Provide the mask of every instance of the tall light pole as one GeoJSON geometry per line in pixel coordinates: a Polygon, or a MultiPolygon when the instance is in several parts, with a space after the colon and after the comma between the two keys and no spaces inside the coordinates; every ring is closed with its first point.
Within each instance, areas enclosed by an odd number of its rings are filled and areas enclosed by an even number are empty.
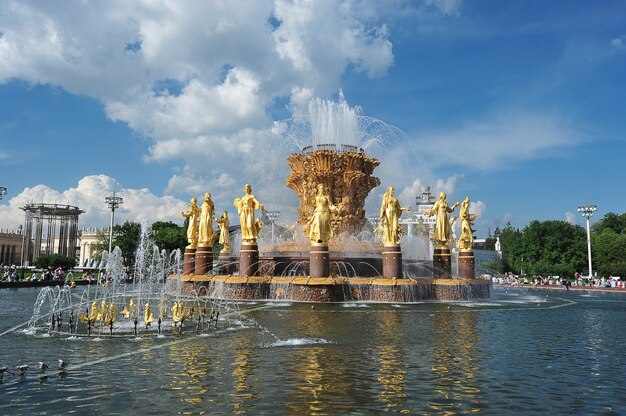
{"type": "Polygon", "coordinates": [[[589,277],[591,278],[593,274],[592,263],[591,249],[590,230],[590,218],[597,209],[597,205],[586,204],[578,207],[577,211],[581,213],[582,216],[586,218],[587,241],[588,249],[588,257],[589,277]]]}
{"type": "Polygon", "coordinates": [[[109,196],[105,197],[105,201],[108,205],[111,210],[111,218],[109,234],[109,248],[108,252],[111,253],[112,247],[113,226],[114,222],[114,215],[115,211],[123,202],[123,198],[115,196],[115,192],[114,191],[113,196],[109,196]]]}
{"type": "Polygon", "coordinates": [[[3,187],[0,186],[0,200],[2,200],[4,195],[7,193],[7,188],[3,187]]]}

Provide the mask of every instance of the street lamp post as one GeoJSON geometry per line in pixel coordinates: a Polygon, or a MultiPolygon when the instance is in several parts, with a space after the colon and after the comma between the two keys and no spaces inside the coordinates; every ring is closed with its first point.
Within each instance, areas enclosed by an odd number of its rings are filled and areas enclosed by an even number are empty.
{"type": "Polygon", "coordinates": [[[586,218],[587,241],[588,249],[588,257],[589,277],[591,278],[593,274],[592,263],[591,249],[590,230],[590,218],[597,209],[596,205],[586,204],[578,207],[577,211],[584,217],[586,218]]]}
{"type": "Polygon", "coordinates": [[[115,192],[114,191],[113,196],[109,196],[105,197],[105,201],[108,205],[111,210],[111,215],[109,235],[109,247],[108,252],[111,253],[112,247],[112,239],[114,219],[114,215],[115,211],[123,202],[123,198],[115,196],[115,192]]]}
{"type": "Polygon", "coordinates": [[[7,188],[3,187],[0,186],[0,200],[2,200],[4,195],[7,193],[7,188]]]}

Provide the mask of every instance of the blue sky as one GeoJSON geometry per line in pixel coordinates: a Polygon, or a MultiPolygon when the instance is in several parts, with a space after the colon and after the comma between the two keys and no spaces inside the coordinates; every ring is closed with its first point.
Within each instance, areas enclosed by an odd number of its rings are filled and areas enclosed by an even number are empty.
{"type": "Polygon", "coordinates": [[[394,185],[407,206],[423,184],[448,192],[454,201],[469,194],[479,212],[478,236],[509,221],[520,228],[533,219],[582,219],[572,216],[581,202],[598,204],[597,218],[608,212],[625,212],[626,194],[620,190],[626,144],[626,2],[540,1],[517,2],[436,0],[379,2],[359,1],[300,3],[267,0],[245,8],[233,2],[194,7],[183,4],[106,3],[78,5],[66,10],[51,3],[1,1],[0,23],[0,185],[10,190],[0,205],[0,228],[15,227],[23,220],[19,206],[27,202],[68,202],[88,209],[80,221],[83,226],[103,226],[109,219],[102,197],[115,190],[127,198],[121,219],[177,219],[188,198],[212,191],[218,207],[228,208],[247,180],[265,205],[281,210],[286,219],[295,217],[296,197],[282,186],[287,174],[283,161],[290,148],[271,133],[273,123],[300,113],[311,97],[334,98],[341,87],[349,104],[406,131],[408,142],[373,154],[382,161],[376,172],[384,184],[373,192],[366,207],[374,213],[386,185],[394,185]]]}

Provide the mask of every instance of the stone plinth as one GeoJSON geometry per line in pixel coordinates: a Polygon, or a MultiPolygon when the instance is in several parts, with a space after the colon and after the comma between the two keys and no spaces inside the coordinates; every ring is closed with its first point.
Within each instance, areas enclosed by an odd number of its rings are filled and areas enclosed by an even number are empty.
{"type": "Polygon", "coordinates": [[[203,275],[207,274],[211,272],[213,267],[213,246],[205,246],[199,245],[196,250],[195,257],[195,275],[203,275]]]}
{"type": "Polygon", "coordinates": [[[259,264],[259,255],[258,246],[255,241],[254,243],[241,243],[239,266],[239,272],[240,276],[254,276],[258,274],[259,264]]]}
{"type": "Polygon", "coordinates": [[[185,275],[193,275],[195,271],[195,256],[196,248],[186,247],[184,252],[183,273],[185,275]]]}
{"type": "Polygon", "coordinates": [[[411,279],[353,278],[326,278],[271,276],[174,276],[169,277],[172,291],[182,290],[182,294],[217,299],[242,300],[263,300],[317,302],[388,302],[393,303],[404,302],[477,300],[489,298],[491,285],[489,280],[477,279],[411,279]]]}
{"type": "Polygon", "coordinates": [[[383,247],[382,251],[383,273],[383,278],[403,278],[402,263],[402,257],[401,248],[398,244],[394,246],[387,246],[383,247]]]}
{"type": "Polygon", "coordinates": [[[314,278],[329,277],[330,275],[330,269],[329,250],[327,244],[320,245],[316,244],[312,244],[310,250],[310,276],[314,278]]]}
{"type": "Polygon", "coordinates": [[[468,251],[466,252],[460,252],[458,257],[459,277],[462,279],[475,279],[475,259],[473,251],[468,251]]]}
{"type": "Polygon", "coordinates": [[[220,253],[218,257],[218,262],[216,272],[222,275],[229,275],[233,273],[236,269],[236,265],[234,264],[237,260],[237,258],[230,255],[230,253],[220,253]]]}
{"type": "Polygon", "coordinates": [[[451,279],[451,254],[450,249],[444,248],[435,248],[433,256],[433,278],[438,279],[451,279]]]}

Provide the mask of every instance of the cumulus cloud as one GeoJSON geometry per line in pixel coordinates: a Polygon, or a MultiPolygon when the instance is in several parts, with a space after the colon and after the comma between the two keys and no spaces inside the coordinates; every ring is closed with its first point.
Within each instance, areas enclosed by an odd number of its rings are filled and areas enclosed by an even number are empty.
{"type": "Polygon", "coordinates": [[[114,179],[105,175],[92,175],[81,178],[76,186],[62,191],[56,190],[44,185],[40,185],[25,188],[22,192],[10,199],[8,205],[0,205],[0,228],[7,229],[14,229],[24,222],[24,213],[20,208],[29,203],[67,204],[77,206],[86,212],[79,217],[79,227],[95,227],[108,226],[110,219],[110,210],[104,202],[105,197],[111,195],[114,191],[124,199],[124,203],[116,212],[116,222],[148,220],[150,222],[158,220],[173,221],[181,224],[180,212],[186,208],[186,203],[171,196],[157,196],[147,188],[137,189],[124,188],[114,179]]]}
{"type": "Polygon", "coordinates": [[[566,213],[565,211],[564,217],[565,221],[569,223],[570,224],[575,224],[576,222],[576,216],[574,213],[567,211],[566,213]]]}
{"type": "MultiPolygon", "coordinates": [[[[0,83],[15,79],[58,86],[72,93],[90,96],[100,101],[111,120],[127,124],[148,139],[147,163],[178,162],[182,164],[170,179],[164,190],[177,196],[199,196],[210,189],[218,205],[232,205],[233,194],[246,182],[254,183],[256,193],[275,203],[275,209],[287,209],[296,205],[294,193],[281,186],[287,175],[286,157],[294,148],[280,139],[280,127],[271,119],[271,107],[283,101],[294,117],[301,116],[309,100],[315,96],[326,97],[336,92],[346,71],[360,72],[369,77],[383,76],[394,62],[389,26],[382,19],[393,15],[388,9],[400,8],[433,9],[442,14],[457,14],[462,4],[461,0],[423,0],[408,7],[404,2],[379,2],[374,0],[312,1],[271,0],[214,2],[126,1],[112,6],[107,2],[77,3],[69,8],[60,8],[52,3],[7,0],[0,16],[0,83]]],[[[56,191],[44,186],[28,188],[10,202],[11,215],[21,222],[22,213],[15,208],[31,198],[57,199],[89,208],[84,221],[96,221],[107,210],[101,206],[102,193],[85,198],[88,189],[110,192],[119,185],[102,179],[99,187],[86,185],[96,179],[82,180],[76,190],[56,191]]],[[[399,189],[409,188],[415,177],[428,178],[435,184],[427,168],[406,145],[387,149],[379,155],[382,164],[375,174],[399,189]],[[396,166],[411,166],[410,174],[396,166]]],[[[123,190],[121,195],[128,199],[120,213],[136,220],[141,213],[169,218],[182,202],[172,197],[158,197],[148,190],[123,190]],[[142,199],[164,208],[142,210],[138,202],[142,199]]],[[[368,209],[381,203],[376,190],[367,201],[368,209]]],[[[443,180],[434,187],[450,191],[455,183],[443,180]]]]}

